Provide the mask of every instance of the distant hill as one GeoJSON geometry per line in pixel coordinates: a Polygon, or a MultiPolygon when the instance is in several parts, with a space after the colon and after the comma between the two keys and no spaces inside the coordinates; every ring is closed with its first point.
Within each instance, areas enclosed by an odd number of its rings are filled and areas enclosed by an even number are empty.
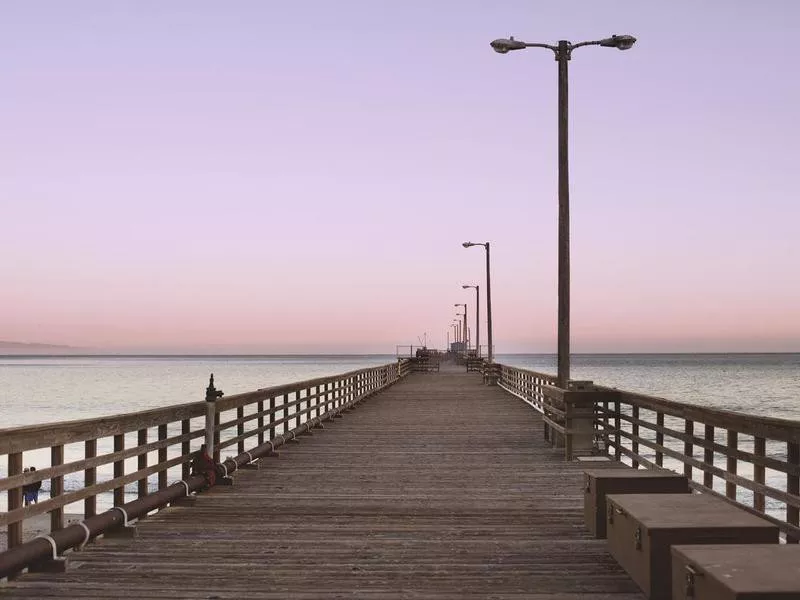
{"type": "Polygon", "coordinates": [[[65,345],[57,345],[37,343],[29,343],[8,341],[0,340],[0,352],[12,352],[16,353],[37,352],[64,350],[71,350],[75,348],[65,345]]]}

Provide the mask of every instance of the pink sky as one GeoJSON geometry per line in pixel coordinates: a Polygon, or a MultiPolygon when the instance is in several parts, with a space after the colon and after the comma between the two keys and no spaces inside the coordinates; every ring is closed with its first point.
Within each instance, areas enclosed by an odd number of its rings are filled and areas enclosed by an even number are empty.
{"type": "Polygon", "coordinates": [[[3,2],[0,20],[0,340],[153,351],[216,348],[253,352],[390,352],[426,333],[433,346],[443,346],[454,303],[468,301],[473,328],[474,290],[461,290],[462,283],[484,283],[483,251],[461,248],[462,240],[491,241],[494,336],[497,352],[554,352],[556,323],[556,65],[551,54],[538,49],[498,56],[487,43],[510,34],[529,41],[583,40],[630,32],[640,40],[630,52],[591,47],[577,50],[570,65],[573,352],[800,351],[798,154],[800,83],[794,69],[799,59],[800,4],[791,0],[646,3],[633,0],[556,2],[500,1],[180,2],[20,2],[3,2]]]}

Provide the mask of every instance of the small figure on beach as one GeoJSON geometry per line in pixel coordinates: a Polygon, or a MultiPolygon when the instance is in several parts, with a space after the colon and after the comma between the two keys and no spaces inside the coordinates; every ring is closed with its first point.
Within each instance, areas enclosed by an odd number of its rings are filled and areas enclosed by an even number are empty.
{"type": "Polygon", "coordinates": [[[208,454],[206,444],[202,444],[192,460],[191,467],[191,475],[203,475],[207,483],[208,487],[215,485],[216,479],[216,466],[212,457],[208,454]]]}
{"type": "MultiPolygon", "coordinates": [[[[38,503],[38,494],[42,485],[42,481],[37,481],[23,486],[23,493],[24,505],[28,507],[31,503],[35,504],[38,503]]],[[[23,469],[23,473],[32,472],[36,471],[36,467],[31,467],[23,469]]]]}

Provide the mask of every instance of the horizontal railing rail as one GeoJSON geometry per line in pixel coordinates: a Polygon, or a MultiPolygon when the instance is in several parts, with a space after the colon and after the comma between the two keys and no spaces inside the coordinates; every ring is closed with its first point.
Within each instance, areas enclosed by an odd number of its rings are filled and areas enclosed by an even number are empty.
{"type": "MultiPolygon", "coordinates": [[[[0,455],[7,455],[7,475],[0,478],[0,491],[8,491],[8,510],[0,513],[0,525],[8,528],[8,551],[0,554],[0,577],[9,575],[30,552],[16,552],[17,559],[4,561],[3,557],[23,545],[23,524],[25,519],[50,512],[50,533],[64,529],[64,508],[82,500],[84,523],[103,524],[118,527],[132,514],[125,510],[126,519],[120,520],[118,510],[114,518],[97,519],[97,495],[112,491],[114,507],[126,507],[126,486],[136,485],[138,516],[166,505],[175,494],[165,494],[172,474],[178,482],[177,492],[195,490],[199,484],[191,478],[191,463],[203,438],[213,435],[214,458],[218,463],[221,451],[235,448],[237,456],[221,462],[225,471],[229,472],[337,415],[365,398],[403,378],[411,372],[410,360],[400,359],[395,363],[357,370],[338,375],[271,387],[221,398],[114,416],[0,430],[0,455]],[[50,484],[50,498],[23,507],[23,488],[48,480],[50,484]],[[48,450],[51,466],[23,473],[25,453],[48,450]],[[65,490],[65,477],[72,476],[70,488],[65,490]],[[162,498],[163,502],[153,504],[152,498],[162,498]],[[213,413],[213,427],[206,425],[213,413]]],[[[59,552],[105,532],[99,524],[85,540],[82,534],[62,536],[67,546],[58,548],[59,552]]]]}

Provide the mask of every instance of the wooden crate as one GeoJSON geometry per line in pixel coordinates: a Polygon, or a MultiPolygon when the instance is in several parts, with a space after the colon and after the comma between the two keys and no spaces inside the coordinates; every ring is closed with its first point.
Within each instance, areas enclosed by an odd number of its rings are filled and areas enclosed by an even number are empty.
{"type": "Polygon", "coordinates": [[[725,544],[721,545],[685,545],[672,546],[672,600],[800,600],[800,546],[780,544],[737,545],[725,544]]]}
{"type": "Polygon", "coordinates": [[[779,529],[767,521],[710,495],[680,494],[609,494],[606,498],[610,513],[607,529],[608,546],[612,555],[651,600],[670,600],[672,596],[671,546],[683,544],[778,544],[779,529]]]}
{"type": "Polygon", "coordinates": [[[604,468],[584,471],[584,512],[585,522],[590,532],[597,538],[606,538],[607,505],[605,497],[609,494],[640,493],[690,493],[688,479],[684,476],[672,472],[641,469],[623,468],[604,468]]]}

